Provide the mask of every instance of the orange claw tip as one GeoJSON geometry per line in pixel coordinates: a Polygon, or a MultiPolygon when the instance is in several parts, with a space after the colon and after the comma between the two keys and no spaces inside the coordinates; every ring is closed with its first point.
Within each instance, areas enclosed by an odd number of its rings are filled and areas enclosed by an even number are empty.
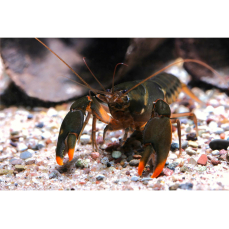
{"type": "Polygon", "coordinates": [[[141,176],[145,166],[143,161],[140,161],[139,163],[138,170],[138,174],[141,176]]]}
{"type": "Polygon", "coordinates": [[[74,148],[68,150],[69,161],[71,161],[73,159],[74,153],[74,148]]]}
{"type": "Polygon", "coordinates": [[[151,178],[155,178],[159,176],[163,169],[166,162],[166,160],[164,161],[163,162],[158,164],[158,165],[155,169],[153,174],[152,174],[151,178]]]}
{"type": "Polygon", "coordinates": [[[59,165],[63,165],[63,159],[61,157],[57,156],[56,155],[56,160],[58,164],[59,165]]]}

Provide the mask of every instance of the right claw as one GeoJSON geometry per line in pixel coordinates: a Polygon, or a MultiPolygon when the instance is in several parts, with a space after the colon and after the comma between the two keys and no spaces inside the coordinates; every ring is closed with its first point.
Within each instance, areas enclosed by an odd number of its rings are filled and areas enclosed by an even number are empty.
{"type": "Polygon", "coordinates": [[[83,126],[84,116],[84,112],[81,110],[76,110],[74,111],[69,111],[67,115],[65,117],[62,123],[59,134],[56,151],[56,160],[59,165],[63,165],[63,160],[64,156],[68,151],[69,161],[73,160],[75,145],[76,143],[83,126]]]}

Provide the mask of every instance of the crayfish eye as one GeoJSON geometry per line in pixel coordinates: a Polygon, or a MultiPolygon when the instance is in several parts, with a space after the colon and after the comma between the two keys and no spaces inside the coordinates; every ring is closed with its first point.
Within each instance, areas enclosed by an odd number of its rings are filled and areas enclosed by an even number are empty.
{"type": "Polygon", "coordinates": [[[122,93],[124,93],[128,90],[124,89],[126,90],[122,90],[122,93]]]}

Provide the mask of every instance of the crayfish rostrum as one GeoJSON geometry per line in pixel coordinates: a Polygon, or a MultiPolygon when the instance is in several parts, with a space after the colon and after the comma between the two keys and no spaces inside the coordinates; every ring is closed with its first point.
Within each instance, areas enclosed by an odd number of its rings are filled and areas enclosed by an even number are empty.
{"type": "MultiPolygon", "coordinates": [[[[181,142],[180,121],[176,118],[184,116],[193,116],[197,131],[197,121],[196,116],[192,113],[171,114],[169,105],[175,101],[181,90],[182,90],[197,102],[202,103],[178,78],[171,74],[161,72],[173,65],[182,62],[194,62],[203,65],[213,71],[211,67],[198,60],[186,59],[170,65],[141,81],[135,81],[122,83],[114,86],[114,82],[111,90],[98,91],[92,88],[76,73],[70,68],[91,91],[95,92],[96,96],[85,96],[78,99],[71,105],[70,110],[63,120],[60,130],[56,150],[56,160],[59,165],[63,165],[63,159],[66,153],[68,153],[69,161],[73,159],[76,143],[79,139],[91,115],[93,115],[92,132],[92,146],[98,150],[96,142],[96,120],[98,119],[107,124],[104,130],[103,139],[105,139],[105,135],[107,131],[125,130],[124,140],[126,140],[129,131],[142,131],[142,143],[144,152],[139,164],[138,171],[139,175],[142,175],[143,170],[147,162],[151,159],[153,166],[153,178],[159,176],[163,169],[170,149],[172,138],[172,123],[176,121],[179,139],[179,149],[181,155],[181,142]]],[[[37,39],[40,42],[66,64],[62,59],[39,40],[37,39]]]]}

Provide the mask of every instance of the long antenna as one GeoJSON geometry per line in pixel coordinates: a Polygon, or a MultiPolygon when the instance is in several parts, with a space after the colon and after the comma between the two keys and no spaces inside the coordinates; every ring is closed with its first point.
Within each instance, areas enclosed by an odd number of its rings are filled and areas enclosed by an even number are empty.
{"type": "Polygon", "coordinates": [[[155,76],[164,71],[170,67],[177,64],[181,63],[190,62],[198,63],[198,64],[202,65],[207,68],[219,77],[221,78],[222,76],[216,71],[211,67],[205,63],[199,60],[189,59],[183,59],[185,60],[181,60],[168,65],[155,73],[152,75],[143,80],[139,83],[134,86],[123,94],[124,95],[125,95],[135,88],[142,84],[146,81],[155,76]]]}
{"type": "MultiPolygon", "coordinates": [[[[38,41],[50,51],[59,59],[75,74],[91,91],[96,92],[100,92],[100,91],[97,90],[92,88],[88,83],[87,85],[87,82],[82,79],[67,63],[53,51],[46,45],[41,41],[37,38],[34,38],[38,41]]],[[[65,76],[63,77],[70,79],[71,81],[71,79],[65,76]]],[[[102,93],[104,94],[106,92],[101,92],[102,93]]]]}
{"type": "Polygon", "coordinates": [[[83,57],[83,60],[88,69],[92,75],[100,85],[103,89],[105,92],[106,90],[100,82],[95,76],[87,64],[85,59],[87,58],[83,57]]]}
{"type": "Polygon", "coordinates": [[[121,65],[129,66],[123,63],[119,63],[117,64],[116,64],[113,75],[112,86],[112,93],[114,93],[114,79],[117,66],[123,64],[121,65]]]}

